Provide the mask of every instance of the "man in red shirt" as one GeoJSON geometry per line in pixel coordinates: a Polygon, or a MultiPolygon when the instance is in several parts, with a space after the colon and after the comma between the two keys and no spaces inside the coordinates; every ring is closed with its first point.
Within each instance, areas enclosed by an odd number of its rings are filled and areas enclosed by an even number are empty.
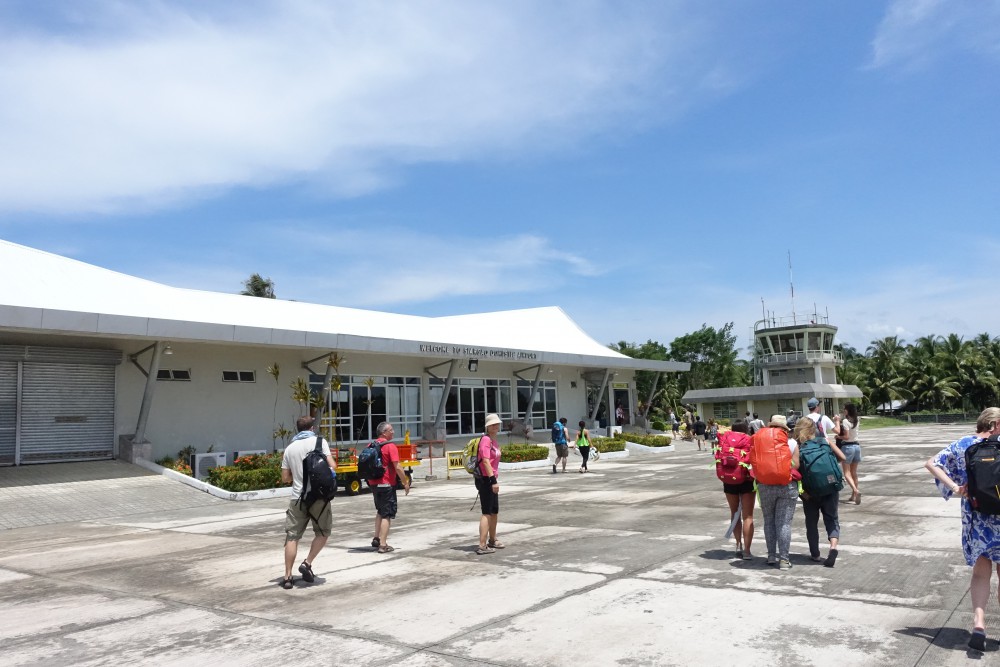
{"type": "Polygon", "coordinates": [[[381,456],[385,471],[382,478],[367,480],[372,491],[376,510],[375,525],[375,535],[372,540],[372,547],[377,548],[379,553],[388,553],[395,550],[386,543],[391,521],[396,517],[397,509],[396,480],[401,480],[407,496],[410,488],[410,480],[400,465],[398,449],[392,441],[394,430],[390,424],[383,422],[376,427],[377,438],[375,442],[381,446],[381,456]]]}

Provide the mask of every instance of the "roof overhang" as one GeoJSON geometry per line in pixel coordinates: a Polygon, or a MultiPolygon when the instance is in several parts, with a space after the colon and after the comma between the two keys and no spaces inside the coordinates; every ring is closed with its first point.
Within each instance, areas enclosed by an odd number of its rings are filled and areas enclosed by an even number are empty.
{"type": "Polygon", "coordinates": [[[0,292],[0,332],[11,332],[11,336],[48,336],[146,341],[157,340],[303,349],[314,355],[336,350],[419,357],[425,359],[476,359],[524,365],[540,364],[617,370],[677,372],[690,370],[688,363],[634,359],[595,341],[558,306],[435,317],[416,316],[329,305],[178,288],[122,274],[78,261],[0,240],[0,282],[18,287],[0,292]]]}
{"type": "Polygon", "coordinates": [[[813,397],[822,398],[861,398],[863,394],[859,388],[853,385],[810,383],[796,383],[781,385],[738,387],[690,390],[683,395],[682,401],[689,402],[764,400],[813,397]]]}

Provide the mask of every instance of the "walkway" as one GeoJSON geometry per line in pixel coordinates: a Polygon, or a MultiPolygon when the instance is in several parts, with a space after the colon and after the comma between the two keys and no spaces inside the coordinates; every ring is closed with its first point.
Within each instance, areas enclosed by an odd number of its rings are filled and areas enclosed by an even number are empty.
{"type": "MultiPolygon", "coordinates": [[[[373,515],[370,496],[338,497],[332,545],[316,561],[317,583],[279,589],[284,501],[229,502],[144,474],[56,483],[67,500],[53,511],[72,519],[62,523],[0,530],[0,639],[5,664],[104,664],[336,665],[472,666],[473,665],[966,665],[970,617],[967,589],[969,570],[960,556],[958,503],[941,501],[922,466],[924,459],[969,427],[923,426],[864,432],[863,505],[841,505],[844,543],[836,569],[828,569],[807,560],[801,514],[796,517],[791,571],[766,567],[761,557],[763,536],[758,528],[754,562],[733,560],[733,546],[720,538],[729,521],[708,457],[682,442],[678,452],[598,462],[588,475],[524,471],[502,477],[501,536],[508,548],[486,556],[475,556],[477,509],[469,478],[423,482],[401,501],[391,540],[398,551],[379,556],[368,545],[373,515]],[[87,511],[76,495],[94,494],[87,511]]],[[[47,486],[3,484],[3,510],[34,501],[47,486]]],[[[987,662],[997,659],[1000,612],[991,601],[987,662]]]]}

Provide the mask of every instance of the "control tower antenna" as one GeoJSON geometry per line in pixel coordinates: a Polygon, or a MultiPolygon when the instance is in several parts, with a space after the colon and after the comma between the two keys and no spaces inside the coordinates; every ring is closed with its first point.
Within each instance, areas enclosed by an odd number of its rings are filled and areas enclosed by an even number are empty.
{"type": "Polygon", "coordinates": [[[793,324],[797,324],[795,309],[795,302],[794,287],[792,271],[792,264],[790,250],[788,252],[788,266],[789,270],[790,290],[791,302],[792,310],[793,324]]]}

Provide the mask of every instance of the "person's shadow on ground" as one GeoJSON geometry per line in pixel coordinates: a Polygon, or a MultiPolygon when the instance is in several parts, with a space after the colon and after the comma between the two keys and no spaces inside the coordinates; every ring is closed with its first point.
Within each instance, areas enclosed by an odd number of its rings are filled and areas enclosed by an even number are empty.
{"type": "MultiPolygon", "coordinates": [[[[933,645],[948,650],[965,651],[970,659],[981,659],[984,653],[969,647],[968,643],[971,635],[969,630],[949,627],[939,628],[931,628],[910,626],[902,629],[895,630],[896,633],[909,636],[923,638],[933,645]]],[[[988,638],[985,645],[985,653],[1000,651],[1000,644],[997,640],[988,638]]]]}

